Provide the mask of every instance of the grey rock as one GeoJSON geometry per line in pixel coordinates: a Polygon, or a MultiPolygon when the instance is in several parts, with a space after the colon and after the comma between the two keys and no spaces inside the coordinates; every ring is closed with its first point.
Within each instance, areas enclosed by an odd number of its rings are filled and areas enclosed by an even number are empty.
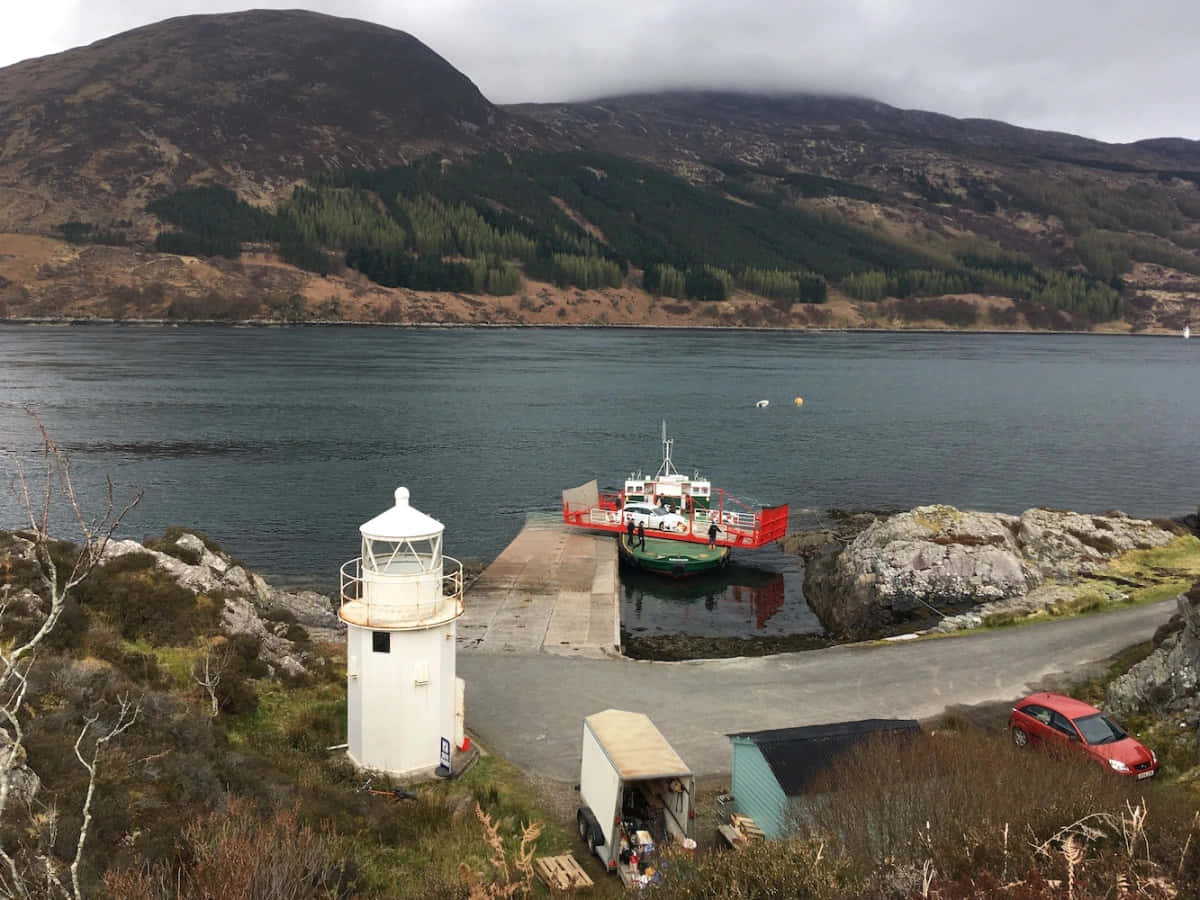
{"type": "MultiPolygon", "coordinates": [[[[38,775],[27,766],[25,746],[19,746],[8,772],[9,780],[9,804],[14,802],[24,805],[31,804],[39,792],[41,783],[38,775]]],[[[6,755],[11,752],[12,738],[4,727],[0,727],[0,754],[6,755]]]]}
{"type": "Polygon", "coordinates": [[[198,536],[184,532],[175,542],[177,546],[202,560],[207,550],[203,542],[198,536]]]}
{"type": "MultiPolygon", "coordinates": [[[[220,582],[222,589],[232,591],[240,595],[248,595],[252,593],[251,582],[242,566],[232,566],[223,570],[220,582]]],[[[217,571],[214,566],[213,571],[217,571]]]]}
{"type": "Polygon", "coordinates": [[[1125,552],[1136,549],[1147,549],[1168,543],[1175,535],[1148,521],[1130,518],[1122,514],[1114,516],[1093,516],[1070,512],[1031,508],[1022,514],[1017,537],[1022,553],[1047,576],[1068,577],[1078,572],[1083,564],[1104,562],[1125,552]]]}
{"type": "Polygon", "coordinates": [[[1106,691],[1106,708],[1119,717],[1150,708],[1168,711],[1196,712],[1200,707],[1200,590],[1193,588],[1190,592],[1177,595],[1178,616],[1184,625],[1179,631],[1169,635],[1155,651],[1124,674],[1111,682],[1106,691]]]}
{"type": "Polygon", "coordinates": [[[297,622],[309,629],[326,629],[338,632],[344,631],[344,625],[338,617],[328,596],[313,591],[305,590],[294,592],[287,592],[274,588],[258,575],[252,574],[250,578],[252,591],[257,598],[259,605],[265,609],[285,611],[291,614],[297,622]]]}
{"type": "Polygon", "coordinates": [[[248,598],[230,598],[225,601],[221,621],[222,629],[228,635],[247,634],[256,637],[260,643],[258,658],[274,671],[282,671],[292,677],[302,676],[308,672],[300,661],[294,644],[285,637],[275,633],[261,617],[253,603],[248,598]]]}
{"type": "Polygon", "coordinates": [[[196,593],[218,594],[223,597],[222,628],[227,634],[250,634],[261,640],[259,658],[274,670],[295,678],[305,673],[304,654],[287,638],[288,626],[282,623],[266,623],[263,616],[280,611],[287,612],[309,632],[311,640],[334,641],[344,634],[344,626],[338,618],[328,597],[312,591],[288,592],[274,588],[259,576],[234,563],[227,555],[209,550],[198,536],[185,533],[175,543],[200,561],[194,566],[168,554],[148,549],[136,541],[112,541],[105,550],[105,558],[116,558],[132,553],[149,553],[154,559],[155,565],[182,586],[196,593]]]}
{"type": "Polygon", "coordinates": [[[5,585],[0,591],[0,596],[7,604],[10,612],[17,615],[32,615],[37,613],[41,610],[43,602],[40,596],[32,590],[25,588],[10,596],[8,590],[9,586],[5,585]]]}
{"type": "MultiPolygon", "coordinates": [[[[1067,577],[1101,565],[1123,552],[1167,544],[1175,535],[1146,521],[1120,516],[1094,516],[1041,509],[1028,510],[1019,517],[1004,514],[962,511],[949,506],[926,506],[875,520],[846,542],[830,531],[815,533],[812,538],[792,540],[789,545],[806,558],[805,593],[810,604],[831,634],[861,638],[909,620],[941,615],[947,608],[982,607],[972,611],[986,616],[987,610],[1037,592],[1047,578],[1067,577]]],[[[953,618],[944,630],[974,627],[974,619],[953,618]]]]}

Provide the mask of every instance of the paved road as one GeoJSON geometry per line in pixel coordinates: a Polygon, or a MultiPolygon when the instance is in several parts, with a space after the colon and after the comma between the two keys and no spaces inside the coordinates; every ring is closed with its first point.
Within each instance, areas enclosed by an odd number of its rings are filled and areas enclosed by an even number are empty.
{"type": "Polygon", "coordinates": [[[672,663],[459,652],[458,673],[467,680],[467,726],[484,744],[524,769],[565,781],[577,780],[583,716],[612,707],[647,713],[698,775],[725,775],[730,767],[730,747],[725,733],[875,717],[925,718],[939,714],[949,705],[1015,700],[1052,676],[1075,672],[1150,637],[1176,608],[1173,599],[1152,605],[1038,625],[990,631],[944,639],[842,647],[768,657],[672,663]]]}

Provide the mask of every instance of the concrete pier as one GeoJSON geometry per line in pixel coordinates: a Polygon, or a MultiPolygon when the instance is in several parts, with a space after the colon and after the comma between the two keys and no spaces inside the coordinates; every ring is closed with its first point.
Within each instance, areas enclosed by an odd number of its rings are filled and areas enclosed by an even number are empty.
{"type": "Polygon", "coordinates": [[[514,540],[467,590],[464,599],[465,610],[457,625],[457,645],[463,651],[525,655],[542,653],[599,658],[619,655],[620,634],[618,560],[615,537],[605,534],[591,534],[568,528],[559,521],[548,517],[530,520],[514,540]]]}

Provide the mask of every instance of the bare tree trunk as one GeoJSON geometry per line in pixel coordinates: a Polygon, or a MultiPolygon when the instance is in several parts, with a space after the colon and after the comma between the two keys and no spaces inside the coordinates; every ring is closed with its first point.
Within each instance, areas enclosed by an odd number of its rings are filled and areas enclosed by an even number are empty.
{"type": "Polygon", "coordinates": [[[134,724],[140,711],[140,705],[132,703],[127,696],[120,698],[119,713],[116,723],[104,734],[96,739],[91,755],[90,761],[84,757],[80,747],[89,729],[98,719],[97,714],[86,717],[84,726],[76,740],[74,749],[77,757],[89,774],[89,780],[82,811],[82,821],[77,841],[76,852],[70,868],[73,892],[76,899],[83,896],[79,880],[79,869],[91,821],[91,806],[94,795],[97,775],[98,761],[104,746],[134,724]]]}
{"type": "Polygon", "coordinates": [[[210,702],[210,718],[215,719],[221,710],[217,690],[229,661],[227,650],[215,650],[211,645],[206,648],[202,662],[198,660],[194,665],[192,671],[193,681],[203,688],[210,702]]]}

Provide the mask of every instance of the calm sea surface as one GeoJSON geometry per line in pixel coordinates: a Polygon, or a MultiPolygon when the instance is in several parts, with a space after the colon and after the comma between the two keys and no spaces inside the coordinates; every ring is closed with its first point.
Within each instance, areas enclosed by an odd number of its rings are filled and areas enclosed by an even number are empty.
{"type": "MultiPolygon", "coordinates": [[[[1194,511],[1200,501],[1200,341],[1177,338],[626,330],[67,327],[0,326],[0,448],[26,458],[37,450],[37,435],[22,409],[35,408],[56,440],[71,451],[77,484],[93,501],[107,474],[123,495],[142,488],[146,498],[127,522],[126,536],[145,538],[175,524],[198,528],[266,574],[329,586],[341,562],[358,554],[357,525],[389,506],[395,486],[408,485],[415,505],[446,523],[446,552],[461,558],[491,558],[519,531],[528,514],[557,509],[562,489],[594,478],[614,488],[632,469],[654,470],[660,458],[660,421],[667,420],[679,468],[696,469],[744,499],[793,505],[793,526],[813,525],[827,507],[910,506],[934,502],[1015,513],[1034,505],[1171,516],[1194,511]]],[[[773,550],[739,555],[740,567],[722,582],[671,590],[625,586],[626,626],[656,630],[713,633],[813,630],[794,563],[773,550]]],[[[0,528],[20,525],[20,509],[8,490],[0,492],[0,528]]]]}

